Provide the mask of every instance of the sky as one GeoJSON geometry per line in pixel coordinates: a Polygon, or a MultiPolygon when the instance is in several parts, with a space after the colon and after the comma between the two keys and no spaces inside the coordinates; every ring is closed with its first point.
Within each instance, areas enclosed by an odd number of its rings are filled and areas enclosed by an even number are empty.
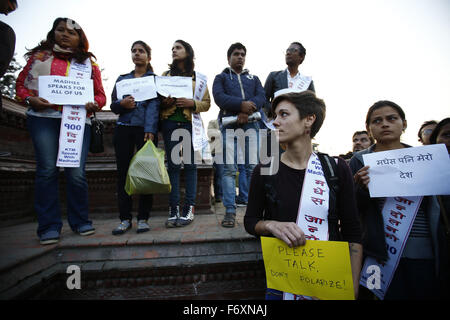
{"type": "MultiPolygon", "coordinates": [[[[319,150],[334,155],[351,151],[353,132],[365,129],[365,117],[370,106],[378,100],[393,100],[405,110],[408,126],[401,140],[413,146],[419,146],[417,132],[424,121],[433,119],[438,121],[450,115],[450,0],[317,0],[313,1],[295,0],[230,0],[226,1],[202,0],[182,0],[160,1],[136,0],[121,1],[113,0],[82,0],[72,1],[46,0],[17,0],[19,8],[8,16],[0,15],[0,20],[10,25],[16,32],[16,58],[21,65],[25,65],[24,54],[43,40],[57,17],[67,17],[76,21],[84,30],[90,43],[90,51],[94,53],[101,68],[104,88],[110,105],[110,96],[117,77],[134,69],[130,52],[132,42],[142,39],[152,47],[152,66],[158,76],[167,69],[171,59],[171,49],[175,40],[183,39],[194,47],[196,70],[208,76],[208,88],[211,94],[214,77],[227,67],[226,51],[233,42],[241,42],[247,47],[246,68],[253,74],[259,77],[263,85],[269,72],[285,69],[285,51],[291,42],[300,41],[306,49],[306,58],[299,71],[313,78],[317,96],[325,101],[327,108],[326,119],[314,142],[319,143],[319,150]]],[[[212,99],[211,109],[202,115],[205,125],[217,116],[219,109],[212,99]]]]}

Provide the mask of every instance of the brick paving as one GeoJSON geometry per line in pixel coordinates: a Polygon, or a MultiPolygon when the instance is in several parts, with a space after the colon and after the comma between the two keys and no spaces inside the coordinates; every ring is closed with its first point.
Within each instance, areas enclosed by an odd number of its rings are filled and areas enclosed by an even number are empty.
{"type": "Polygon", "coordinates": [[[220,225],[225,211],[221,202],[213,207],[213,214],[196,214],[193,223],[185,227],[167,229],[165,226],[166,216],[156,215],[149,219],[150,231],[145,233],[137,234],[135,219],[132,229],[123,235],[115,236],[110,233],[119,224],[119,219],[93,219],[93,226],[97,229],[95,234],[83,237],[71,231],[65,218],[59,243],[45,246],[40,245],[36,232],[37,226],[36,222],[0,228],[0,299],[10,298],[24,290],[25,286],[30,286],[41,280],[47,269],[47,273],[63,272],[66,265],[75,262],[82,262],[86,268],[98,271],[110,270],[116,268],[143,268],[151,266],[164,266],[198,262],[204,263],[222,261],[258,260],[259,243],[245,231],[243,224],[244,208],[237,208],[236,223],[235,228],[224,228],[220,225]]]}

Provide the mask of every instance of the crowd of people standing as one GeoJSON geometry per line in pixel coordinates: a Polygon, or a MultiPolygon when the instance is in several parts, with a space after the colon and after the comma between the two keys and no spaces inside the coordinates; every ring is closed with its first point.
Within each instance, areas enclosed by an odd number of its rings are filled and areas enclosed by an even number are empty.
{"type": "MultiPolygon", "coordinates": [[[[365,154],[411,147],[399,141],[408,124],[403,109],[392,101],[380,100],[368,109],[364,131],[357,131],[353,136],[353,150],[346,155],[335,157],[313,152],[312,141],[325,120],[326,110],[325,101],[316,97],[313,79],[298,71],[306,56],[306,50],[300,42],[291,42],[285,53],[286,69],[269,73],[263,86],[258,76],[245,69],[246,47],[241,43],[232,43],[226,54],[228,66],[214,78],[211,93],[220,110],[214,129],[220,132],[220,144],[212,153],[221,155],[224,163],[214,163],[216,200],[224,202],[225,214],[221,226],[234,228],[237,205],[247,206],[244,222],[245,228],[252,235],[277,237],[291,247],[301,246],[310,239],[348,241],[356,296],[370,298],[371,294],[358,287],[363,259],[370,256],[382,261],[387,259],[382,213],[385,198],[371,198],[367,187],[370,180],[370,171],[361,158],[365,154]],[[313,160],[325,167],[324,160],[332,163],[338,182],[336,186],[329,181],[321,180],[322,185],[335,199],[330,204],[313,212],[330,220],[323,234],[317,237],[307,233],[299,222],[305,213],[299,207],[308,206],[301,195],[313,186],[312,178],[307,169],[313,160]],[[268,179],[262,172],[267,166],[258,162],[260,140],[271,141],[274,132],[278,132],[279,145],[269,151],[272,161],[279,161],[279,169],[268,179]],[[242,141],[230,133],[238,130],[246,133],[242,141]],[[240,195],[236,195],[237,171],[240,195]],[[234,116],[236,121],[227,121],[234,116]],[[256,161],[249,160],[256,155],[256,161]]],[[[96,231],[88,216],[89,210],[85,166],[90,140],[90,115],[105,106],[106,100],[99,67],[94,54],[89,51],[89,42],[81,27],[69,18],[57,18],[44,40],[26,54],[27,63],[16,81],[17,99],[28,107],[27,126],[32,138],[36,157],[35,208],[38,219],[37,234],[42,245],[59,242],[62,224],[58,192],[58,168],[56,164],[63,106],[53,104],[38,95],[38,78],[45,75],[72,76],[76,65],[79,75],[94,80],[94,100],[85,104],[86,117],[79,167],[64,168],[67,184],[67,209],[69,225],[74,232],[85,237],[96,231]]],[[[167,168],[172,188],[169,196],[167,228],[183,227],[193,222],[197,189],[197,168],[195,163],[183,163],[186,189],[185,200],[180,199],[180,164],[176,164],[170,156],[180,140],[173,140],[173,134],[178,128],[193,134],[192,115],[208,111],[212,102],[208,89],[200,96],[193,99],[158,96],[144,101],[136,101],[132,95],[118,97],[115,86],[111,96],[111,111],[119,115],[114,134],[114,146],[117,164],[117,198],[120,223],[111,233],[120,236],[132,228],[132,198],[124,190],[127,169],[134,154],[148,141],[157,144],[158,132],[162,132],[167,159],[167,168]]],[[[400,260],[385,299],[419,299],[448,297],[449,274],[448,221],[449,195],[434,195],[423,198],[400,260]]],[[[172,61],[162,77],[191,77],[193,93],[199,80],[194,63],[194,50],[188,42],[179,39],[171,46],[172,61]]],[[[131,45],[132,70],[118,77],[116,83],[126,79],[156,76],[151,64],[151,47],[139,39],[131,45]]],[[[444,143],[450,151],[450,124],[448,119],[425,122],[418,132],[419,141],[425,144],[444,143]]],[[[153,195],[139,195],[139,206],[137,210],[137,233],[150,231],[149,219],[153,201],[153,195]]],[[[291,299],[292,295],[268,288],[267,299],[291,299]]],[[[194,159],[192,140],[187,152],[194,159]]]]}

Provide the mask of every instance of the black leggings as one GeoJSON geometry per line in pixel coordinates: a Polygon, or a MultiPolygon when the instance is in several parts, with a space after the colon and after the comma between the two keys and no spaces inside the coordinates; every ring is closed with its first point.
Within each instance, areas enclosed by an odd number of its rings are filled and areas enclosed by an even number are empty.
{"type": "MultiPolygon", "coordinates": [[[[132,198],[124,190],[129,165],[134,154],[145,144],[144,137],[144,127],[117,125],[114,134],[114,143],[117,166],[118,177],[117,178],[117,189],[119,213],[119,217],[121,221],[126,220],[132,220],[132,198]]],[[[147,220],[151,211],[153,202],[153,195],[140,195],[139,199],[138,213],[137,220],[147,220]]],[[[155,135],[155,140],[157,139],[157,135],[155,135]]],[[[154,141],[155,145],[158,142],[154,141]]]]}

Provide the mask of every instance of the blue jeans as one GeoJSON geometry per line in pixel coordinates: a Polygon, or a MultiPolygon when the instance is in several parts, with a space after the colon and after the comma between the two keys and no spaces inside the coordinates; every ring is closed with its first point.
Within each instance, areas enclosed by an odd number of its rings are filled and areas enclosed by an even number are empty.
{"type": "MultiPolygon", "coordinates": [[[[37,234],[39,236],[48,231],[54,230],[60,232],[62,227],[61,212],[58,193],[58,183],[59,169],[56,165],[59,143],[59,138],[61,119],[53,118],[38,117],[29,115],[27,118],[27,126],[33,142],[36,161],[35,194],[35,210],[37,214],[38,222],[37,234]]],[[[80,162],[80,167],[76,168],[64,168],[66,180],[67,206],[68,223],[73,231],[76,231],[79,227],[92,224],[88,219],[88,186],[85,173],[85,164],[88,153],[90,141],[90,125],[86,125],[84,132],[82,152],[80,162]]]]}
{"type": "Polygon", "coordinates": [[[224,171],[222,180],[223,194],[223,202],[227,213],[236,213],[236,207],[235,200],[236,196],[236,174],[238,163],[242,163],[242,171],[239,175],[246,178],[247,183],[249,184],[253,170],[258,162],[259,156],[259,126],[257,122],[252,122],[239,127],[234,124],[224,126],[221,130],[223,142],[223,149],[224,171]],[[240,144],[236,132],[227,138],[227,129],[242,129],[247,136],[242,139],[240,144]]]}
{"type": "Polygon", "coordinates": [[[245,166],[244,164],[238,164],[239,177],[238,178],[238,186],[239,192],[236,201],[238,201],[242,203],[247,203],[248,201],[248,193],[250,181],[250,178],[247,176],[245,166]]]}
{"type": "Polygon", "coordinates": [[[214,192],[215,200],[219,199],[222,200],[223,196],[222,180],[223,174],[223,164],[219,164],[214,162],[213,164],[214,170],[214,192]]]}
{"type": "Polygon", "coordinates": [[[191,136],[192,132],[192,122],[180,122],[169,120],[163,120],[161,124],[165,150],[168,162],[168,173],[171,184],[171,192],[169,196],[169,204],[172,208],[180,204],[180,174],[181,164],[180,164],[172,158],[172,150],[183,141],[183,138],[172,134],[178,129],[184,129],[186,133],[184,137],[190,141],[184,141],[183,146],[183,157],[190,156],[190,160],[183,162],[186,185],[185,198],[184,205],[195,205],[197,186],[197,167],[194,163],[194,153],[191,136]],[[176,141],[172,141],[172,137],[176,137],[176,141]]]}

